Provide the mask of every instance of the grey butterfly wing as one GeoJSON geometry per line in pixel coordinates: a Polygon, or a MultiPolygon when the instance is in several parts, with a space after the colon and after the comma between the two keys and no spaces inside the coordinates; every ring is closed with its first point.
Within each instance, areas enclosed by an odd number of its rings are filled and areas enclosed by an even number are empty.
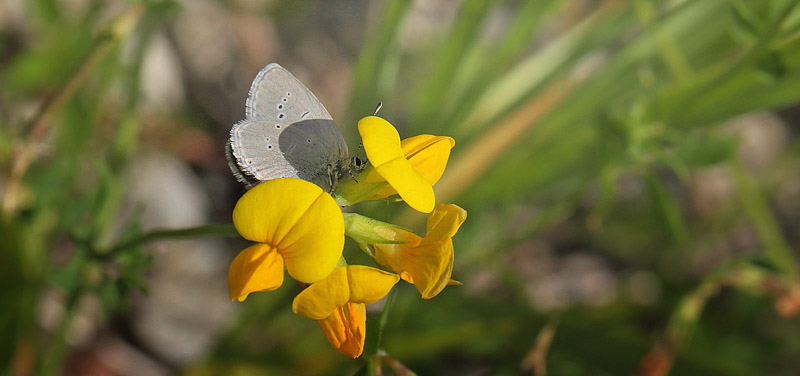
{"type": "Polygon", "coordinates": [[[260,71],[252,83],[246,105],[246,118],[251,119],[262,119],[279,121],[288,124],[307,119],[324,119],[333,120],[325,108],[309,89],[297,78],[278,64],[273,63],[268,65],[260,71]]]}
{"type": "Polygon", "coordinates": [[[252,185],[258,182],[283,177],[289,177],[298,178],[298,172],[284,157],[280,149],[279,139],[282,131],[289,126],[281,122],[253,119],[247,119],[236,124],[231,128],[229,143],[229,165],[239,181],[252,185]]]}
{"type": "Polygon", "coordinates": [[[251,177],[258,181],[268,180],[283,177],[291,177],[303,179],[316,184],[329,192],[335,183],[333,175],[348,156],[347,146],[335,123],[328,119],[316,119],[302,120],[288,125],[267,119],[244,120],[235,125],[231,131],[231,153],[236,160],[238,169],[244,175],[236,178],[249,184],[256,183],[246,178],[251,177]]]}
{"type": "Polygon", "coordinates": [[[315,183],[327,191],[331,191],[343,162],[348,159],[348,152],[346,144],[340,131],[332,120],[324,119],[311,119],[296,122],[292,124],[281,133],[279,141],[284,157],[297,171],[300,178],[315,183]]]}

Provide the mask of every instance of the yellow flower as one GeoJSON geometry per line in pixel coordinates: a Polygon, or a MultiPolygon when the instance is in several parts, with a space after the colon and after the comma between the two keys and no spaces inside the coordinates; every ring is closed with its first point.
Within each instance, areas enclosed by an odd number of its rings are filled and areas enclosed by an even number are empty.
{"type": "Polygon", "coordinates": [[[242,251],[231,263],[228,275],[229,292],[232,300],[243,301],[250,293],[277,289],[282,284],[285,267],[293,278],[303,283],[313,283],[326,277],[335,267],[341,256],[344,243],[344,223],[341,211],[331,196],[314,184],[300,179],[281,178],[264,182],[245,193],[236,204],[233,213],[234,225],[243,238],[259,243],[242,251]]]}
{"type": "Polygon", "coordinates": [[[383,227],[387,239],[394,241],[406,241],[401,244],[374,244],[374,255],[377,262],[390,268],[400,275],[404,280],[414,284],[424,299],[429,299],[437,295],[451,282],[454,254],[452,238],[466,218],[467,212],[453,204],[445,205],[441,204],[435,208],[428,218],[426,236],[422,238],[411,232],[394,227],[383,227]]]}
{"type": "Polygon", "coordinates": [[[454,140],[449,137],[422,135],[409,138],[400,142],[399,136],[395,128],[382,118],[371,116],[361,120],[358,125],[366,153],[371,165],[357,177],[357,181],[344,182],[336,191],[337,201],[342,205],[350,205],[362,201],[382,199],[394,194],[399,194],[407,204],[418,211],[430,212],[435,204],[435,199],[432,187],[443,174],[454,140]]]}
{"type": "Polygon", "coordinates": [[[293,302],[292,309],[295,314],[316,320],[333,347],[342,354],[355,358],[361,355],[364,346],[366,318],[365,304],[373,303],[386,295],[399,280],[399,276],[366,266],[354,265],[336,268],[327,278],[313,284],[296,296],[293,302]]]}

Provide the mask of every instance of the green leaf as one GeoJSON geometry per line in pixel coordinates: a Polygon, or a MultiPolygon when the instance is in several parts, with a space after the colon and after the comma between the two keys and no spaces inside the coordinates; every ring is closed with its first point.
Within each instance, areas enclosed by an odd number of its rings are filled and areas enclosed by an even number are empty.
{"type": "Polygon", "coordinates": [[[738,139],[728,135],[702,133],[704,134],[693,137],[686,137],[684,142],[678,144],[675,152],[679,160],[690,167],[701,167],[721,163],[729,159],[735,154],[738,144],[738,139]]]}
{"type": "Polygon", "coordinates": [[[752,37],[756,37],[762,33],[765,27],[764,22],[741,0],[731,0],[730,7],[735,23],[742,30],[743,30],[752,37]]]}
{"type": "Polygon", "coordinates": [[[659,213],[663,219],[666,226],[678,244],[685,244],[689,239],[689,231],[683,218],[679,204],[660,179],[648,171],[644,176],[645,181],[650,192],[655,208],[659,213]]]}
{"type": "Polygon", "coordinates": [[[492,1],[484,0],[467,0],[463,4],[450,34],[439,49],[440,55],[433,69],[419,94],[415,109],[415,124],[422,124],[430,121],[436,114],[444,98],[448,93],[454,78],[459,70],[460,63],[474,42],[489,11],[492,1]]]}
{"type": "Polygon", "coordinates": [[[755,63],[758,70],[774,80],[778,80],[786,76],[789,70],[782,58],[777,52],[772,51],[768,51],[757,58],[755,63]]]}
{"type": "Polygon", "coordinates": [[[401,23],[412,3],[410,0],[391,0],[385,6],[383,17],[374,27],[375,31],[368,34],[367,43],[363,48],[354,67],[353,88],[349,115],[351,120],[347,123],[354,124],[356,119],[366,114],[372,114],[376,105],[380,101],[379,88],[379,77],[385,72],[389,57],[397,47],[397,36],[401,23]]]}

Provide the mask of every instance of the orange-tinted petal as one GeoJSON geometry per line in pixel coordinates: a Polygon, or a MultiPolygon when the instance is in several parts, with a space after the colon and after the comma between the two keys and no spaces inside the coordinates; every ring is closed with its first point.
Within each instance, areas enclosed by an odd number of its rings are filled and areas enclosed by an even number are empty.
{"type": "Polygon", "coordinates": [[[232,300],[244,301],[249,294],[255,292],[274,290],[281,286],[284,276],[284,261],[276,249],[266,244],[256,244],[240,252],[230,265],[228,275],[229,292],[232,300]]]}
{"type": "Polygon", "coordinates": [[[365,304],[361,303],[352,303],[348,302],[343,306],[339,307],[327,317],[317,321],[323,332],[330,343],[337,351],[352,358],[356,358],[362,354],[363,350],[366,331],[366,313],[365,304]]]}
{"type": "Polygon", "coordinates": [[[429,299],[437,295],[447,286],[452,273],[454,254],[452,240],[448,239],[438,243],[408,247],[404,245],[388,245],[382,244],[374,245],[376,252],[376,260],[390,267],[396,271],[400,270],[405,280],[413,283],[424,299],[429,299]],[[395,257],[390,258],[383,256],[392,251],[395,257]],[[389,250],[393,246],[396,250],[389,250]]]}
{"type": "Polygon", "coordinates": [[[466,218],[466,211],[455,205],[438,205],[429,216],[427,233],[424,238],[416,240],[406,231],[395,229],[395,238],[411,239],[407,244],[374,244],[376,261],[390,268],[401,275],[404,280],[412,281],[424,299],[429,299],[439,294],[451,280],[454,256],[452,237],[466,218]]]}
{"type": "MultiPolygon", "coordinates": [[[[403,272],[399,274],[401,279],[411,284],[414,284],[413,277],[412,279],[411,275],[406,272],[403,272]]],[[[463,285],[463,283],[459,281],[455,280],[451,278],[448,282],[446,286],[459,286],[463,285]]]]}

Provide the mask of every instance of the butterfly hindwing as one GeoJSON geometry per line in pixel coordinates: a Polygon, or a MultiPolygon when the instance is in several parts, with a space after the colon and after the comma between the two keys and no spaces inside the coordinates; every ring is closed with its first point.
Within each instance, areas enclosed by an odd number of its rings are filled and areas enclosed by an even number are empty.
{"type": "Polygon", "coordinates": [[[235,157],[238,168],[242,173],[259,181],[263,181],[283,177],[299,177],[296,170],[284,157],[280,149],[279,139],[281,134],[289,125],[280,122],[261,120],[244,120],[234,125],[231,130],[230,139],[231,154],[235,157]]]}

